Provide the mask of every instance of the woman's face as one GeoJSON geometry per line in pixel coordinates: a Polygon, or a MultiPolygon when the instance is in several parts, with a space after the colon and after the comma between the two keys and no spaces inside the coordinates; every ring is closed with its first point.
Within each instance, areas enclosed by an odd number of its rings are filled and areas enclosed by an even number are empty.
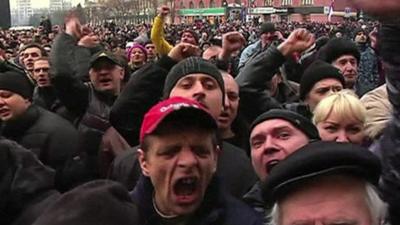
{"type": "Polygon", "coordinates": [[[326,120],[318,123],[317,126],[321,139],[324,141],[347,142],[357,144],[362,144],[365,137],[364,128],[364,124],[353,116],[340,117],[333,113],[330,113],[326,120]]]}

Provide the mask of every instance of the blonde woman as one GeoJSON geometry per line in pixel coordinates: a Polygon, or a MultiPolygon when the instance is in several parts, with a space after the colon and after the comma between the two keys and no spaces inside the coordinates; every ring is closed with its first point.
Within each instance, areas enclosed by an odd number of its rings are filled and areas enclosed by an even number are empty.
{"type": "Polygon", "coordinates": [[[334,93],[320,101],[314,111],[313,123],[315,124],[318,129],[321,139],[325,141],[348,142],[356,144],[362,144],[365,139],[365,131],[366,109],[356,95],[352,92],[348,90],[344,90],[339,92],[334,93]]]}

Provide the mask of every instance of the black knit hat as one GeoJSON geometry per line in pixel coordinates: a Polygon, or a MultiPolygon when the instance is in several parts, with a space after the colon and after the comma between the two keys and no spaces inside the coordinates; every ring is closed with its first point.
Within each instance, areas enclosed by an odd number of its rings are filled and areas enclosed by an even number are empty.
{"type": "Polygon", "coordinates": [[[296,151],[283,160],[272,169],[266,181],[263,185],[263,196],[266,203],[270,205],[290,194],[292,188],[298,187],[305,181],[313,179],[317,177],[331,175],[341,175],[358,177],[377,186],[381,172],[381,167],[379,159],[367,149],[354,144],[346,143],[330,142],[318,141],[306,145],[296,151]]]}
{"type": "Polygon", "coordinates": [[[274,24],[269,22],[264,22],[266,23],[262,23],[260,27],[260,34],[272,32],[275,32],[276,30],[276,28],[274,24]]]}
{"type": "Polygon", "coordinates": [[[0,73],[0,90],[7,90],[15,93],[20,95],[24,98],[27,99],[31,99],[33,94],[33,90],[34,86],[33,85],[28,78],[27,75],[16,71],[12,70],[0,73]]]}
{"type": "Polygon", "coordinates": [[[262,114],[256,118],[253,122],[250,127],[250,131],[252,131],[255,126],[267,120],[274,119],[281,119],[289,122],[294,126],[304,133],[310,140],[318,140],[320,139],[318,131],[314,124],[308,119],[305,117],[295,112],[289,110],[279,109],[272,109],[262,114]]]}
{"type": "Polygon", "coordinates": [[[329,40],[327,44],[322,48],[320,54],[320,58],[324,61],[331,63],[340,57],[344,55],[352,55],[356,58],[359,63],[360,59],[360,53],[356,45],[353,41],[345,39],[346,38],[334,38],[330,40],[329,40]]]}
{"type": "Polygon", "coordinates": [[[164,86],[163,95],[164,98],[168,98],[172,90],[176,84],[179,80],[187,75],[196,73],[200,73],[208,75],[212,77],[217,81],[222,92],[223,100],[224,103],[224,97],[225,93],[224,82],[221,74],[217,67],[213,64],[199,57],[190,57],[181,61],[172,68],[169,72],[166,78],[164,86]]]}
{"type": "Polygon", "coordinates": [[[51,225],[55,224],[60,225],[116,225],[125,224],[134,225],[139,224],[139,216],[137,207],[132,201],[126,188],[120,184],[113,181],[101,180],[97,180],[79,186],[70,191],[65,193],[53,204],[35,221],[34,225],[51,225]]]}
{"type": "Polygon", "coordinates": [[[344,87],[345,85],[345,81],[343,76],[339,70],[335,67],[330,64],[320,60],[317,60],[314,62],[305,70],[300,82],[300,100],[304,100],[315,84],[316,83],[324,79],[331,78],[336,79],[341,82],[344,87]]]}

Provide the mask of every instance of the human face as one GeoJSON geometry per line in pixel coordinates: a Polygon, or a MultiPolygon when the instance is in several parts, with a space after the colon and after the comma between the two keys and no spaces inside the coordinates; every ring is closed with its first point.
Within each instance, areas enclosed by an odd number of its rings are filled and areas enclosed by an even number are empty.
{"type": "Polygon", "coordinates": [[[365,137],[363,122],[358,120],[353,116],[349,115],[344,119],[340,117],[333,113],[330,113],[326,120],[318,123],[317,126],[321,139],[325,141],[346,142],[357,144],[362,144],[365,137]]]}
{"type": "Polygon", "coordinates": [[[197,44],[196,40],[192,34],[193,33],[188,32],[184,32],[181,37],[181,42],[185,43],[194,44],[192,45],[197,45],[197,44]]]}
{"type": "Polygon", "coordinates": [[[42,57],[41,51],[40,49],[35,47],[31,47],[24,50],[23,55],[23,64],[28,71],[32,72],[34,64],[34,61],[41,57],[42,57]]]}
{"type": "Polygon", "coordinates": [[[146,152],[139,150],[139,160],[144,175],[150,177],[152,183],[155,191],[155,201],[158,209],[163,213],[167,215],[187,215],[199,208],[211,179],[216,170],[218,148],[213,143],[212,133],[195,129],[175,130],[171,128],[171,132],[165,133],[161,135],[151,135],[147,137],[150,145],[146,152]]]}
{"type": "Polygon", "coordinates": [[[356,43],[360,43],[363,44],[367,42],[367,34],[366,36],[365,32],[358,32],[355,37],[355,41],[356,43]]]}
{"type": "Polygon", "coordinates": [[[145,61],[145,55],[142,50],[138,48],[134,48],[131,53],[131,63],[136,64],[143,64],[145,61]]]}
{"type": "Polygon", "coordinates": [[[49,62],[46,60],[38,60],[34,62],[33,75],[33,77],[37,83],[38,87],[46,87],[51,85],[49,75],[49,62]]]}
{"type": "Polygon", "coordinates": [[[170,97],[179,96],[198,101],[201,104],[210,112],[213,117],[217,119],[220,116],[223,105],[222,104],[222,100],[223,94],[216,79],[208,75],[199,73],[197,74],[190,74],[183,77],[179,80],[171,91],[170,97]]]}
{"type": "Polygon", "coordinates": [[[226,75],[223,75],[225,90],[225,106],[221,114],[218,118],[218,127],[223,130],[230,129],[233,121],[236,118],[239,105],[239,89],[238,85],[232,76],[228,74],[224,74],[226,75]]]}
{"type": "Polygon", "coordinates": [[[271,119],[263,122],[254,127],[250,135],[251,158],[253,166],[260,180],[264,181],[270,172],[270,170],[282,160],[309,142],[309,138],[301,131],[293,126],[290,122],[280,119],[271,119]]]}
{"type": "Polygon", "coordinates": [[[277,37],[275,32],[265,32],[267,33],[262,33],[261,36],[260,40],[261,38],[261,40],[264,45],[268,45],[273,41],[277,38],[275,37],[277,37]]]}
{"type": "Polygon", "coordinates": [[[0,120],[3,121],[7,121],[12,120],[17,118],[21,115],[26,111],[30,104],[30,102],[26,99],[25,99],[20,95],[10,91],[6,90],[0,90],[0,120]]]}
{"type": "Polygon", "coordinates": [[[315,225],[319,224],[328,225],[372,225],[372,218],[366,200],[366,192],[364,183],[349,177],[343,178],[328,177],[327,179],[320,179],[292,193],[279,203],[280,208],[279,213],[279,225],[315,225]]]}
{"type": "Polygon", "coordinates": [[[155,45],[151,43],[149,45],[148,43],[145,47],[147,51],[148,60],[150,61],[155,59],[156,58],[156,54],[155,45]]]}
{"type": "Polygon", "coordinates": [[[354,56],[350,55],[344,55],[336,59],[332,64],[332,65],[339,69],[343,75],[345,79],[346,87],[352,89],[353,87],[356,82],[358,75],[358,65],[357,60],[354,56]]]}
{"type": "Polygon", "coordinates": [[[90,75],[90,79],[94,87],[98,91],[103,92],[107,92],[111,93],[115,95],[119,94],[121,87],[121,82],[124,75],[123,70],[120,66],[116,65],[112,62],[107,59],[99,59],[90,70],[89,75],[90,75]]]}
{"type": "Polygon", "coordinates": [[[324,79],[319,81],[320,82],[315,83],[313,87],[306,97],[305,101],[309,106],[311,110],[312,111],[313,111],[317,104],[324,98],[328,96],[332,93],[340,91],[344,88],[343,87],[340,81],[335,79],[329,78],[328,79],[324,79]]]}

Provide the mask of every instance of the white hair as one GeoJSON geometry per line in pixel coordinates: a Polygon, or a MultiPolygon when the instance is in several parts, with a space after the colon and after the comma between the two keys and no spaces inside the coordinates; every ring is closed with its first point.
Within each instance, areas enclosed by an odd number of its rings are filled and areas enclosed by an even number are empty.
{"type": "MultiPolygon", "coordinates": [[[[380,225],[384,224],[384,221],[386,217],[387,209],[387,205],[380,197],[377,190],[376,189],[373,185],[367,182],[365,184],[366,195],[365,198],[368,209],[369,209],[372,222],[372,225],[380,225]]],[[[280,212],[279,203],[275,203],[270,213],[267,217],[271,219],[269,223],[266,225],[280,225],[279,216],[280,212]]]]}

